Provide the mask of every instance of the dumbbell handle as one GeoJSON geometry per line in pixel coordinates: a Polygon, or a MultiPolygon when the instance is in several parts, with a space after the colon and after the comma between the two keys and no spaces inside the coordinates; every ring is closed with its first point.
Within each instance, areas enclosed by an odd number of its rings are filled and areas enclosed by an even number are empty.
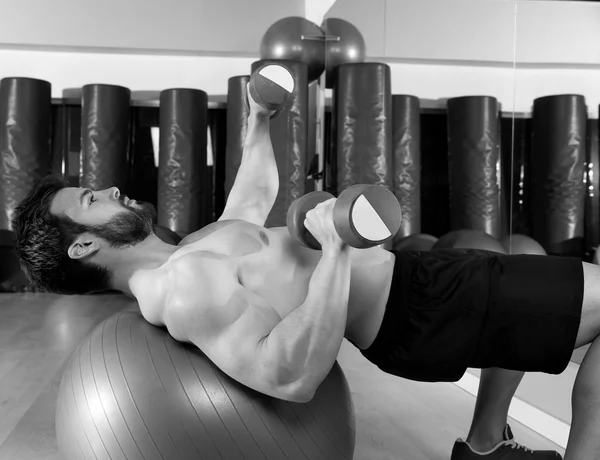
{"type": "Polygon", "coordinates": [[[336,197],[332,194],[321,191],[310,193],[299,198],[294,201],[288,210],[287,217],[287,226],[290,233],[296,240],[305,246],[316,250],[320,250],[321,246],[314,236],[308,231],[304,225],[306,214],[320,203],[336,197]]]}

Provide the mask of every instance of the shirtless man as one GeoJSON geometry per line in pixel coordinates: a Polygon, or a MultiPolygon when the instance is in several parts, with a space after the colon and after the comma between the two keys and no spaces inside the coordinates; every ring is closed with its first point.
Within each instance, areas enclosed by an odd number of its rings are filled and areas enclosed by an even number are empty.
{"type": "Polygon", "coordinates": [[[556,452],[532,451],[514,442],[506,421],[510,402],[524,371],[563,372],[574,348],[593,342],[578,375],[573,396],[573,423],[565,460],[600,459],[600,344],[596,338],[600,332],[600,267],[565,258],[503,255],[471,250],[393,253],[380,248],[356,250],[343,245],[332,224],[332,199],[308,214],[306,226],[322,245],[322,252],[304,248],[294,242],[285,229],[263,227],[278,192],[278,175],[269,133],[269,113],[252,103],[242,162],[221,219],[186,237],[178,246],[167,245],[152,234],[153,207],[122,196],[116,188],[100,191],[71,188],[49,178],[36,187],[15,211],[14,226],[18,239],[18,252],[30,280],[41,290],[74,295],[113,288],[136,298],[147,322],[165,327],[176,340],[194,343],[223,371],[247,386],[273,397],[299,402],[309,401],[333,365],[344,336],[385,372],[420,381],[456,381],[468,367],[484,367],[472,426],[466,441],[457,440],[451,459],[540,459],[561,458],[556,452]]]}

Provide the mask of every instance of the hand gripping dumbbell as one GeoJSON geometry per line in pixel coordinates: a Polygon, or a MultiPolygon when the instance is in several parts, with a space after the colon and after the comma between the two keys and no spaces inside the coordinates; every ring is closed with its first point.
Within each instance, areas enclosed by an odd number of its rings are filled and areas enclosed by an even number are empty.
{"type": "Polygon", "coordinates": [[[254,71],[250,79],[248,87],[250,97],[258,104],[266,109],[275,111],[274,117],[285,109],[291,100],[295,90],[295,84],[293,74],[289,68],[280,64],[264,64],[254,71]]]}
{"type": "MultiPolygon", "coordinates": [[[[363,249],[380,245],[394,237],[400,228],[402,217],[400,204],[394,194],[388,189],[382,186],[374,185],[354,185],[342,192],[337,199],[333,209],[333,217],[335,229],[342,240],[351,247],[363,249]]],[[[320,250],[321,246],[304,225],[306,214],[320,203],[336,197],[329,193],[318,191],[305,195],[294,201],[288,210],[287,217],[287,225],[290,235],[303,245],[313,249],[320,250]]]]}

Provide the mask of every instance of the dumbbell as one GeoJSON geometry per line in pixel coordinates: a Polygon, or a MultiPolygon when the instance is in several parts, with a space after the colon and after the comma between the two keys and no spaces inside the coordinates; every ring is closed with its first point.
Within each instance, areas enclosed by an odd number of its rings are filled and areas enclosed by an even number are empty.
{"type": "Polygon", "coordinates": [[[289,68],[280,64],[264,64],[252,73],[248,86],[249,90],[249,95],[255,102],[268,110],[276,111],[275,116],[285,109],[288,104],[291,100],[295,90],[295,84],[293,74],[289,68]]]}
{"type": "MultiPolygon", "coordinates": [[[[362,249],[373,247],[384,243],[394,237],[399,230],[402,218],[401,208],[399,202],[390,190],[381,185],[353,185],[341,193],[337,199],[333,209],[333,217],[335,229],[342,240],[351,247],[362,249]]],[[[294,201],[288,210],[287,217],[287,225],[290,235],[301,244],[312,249],[320,250],[321,246],[304,225],[307,213],[321,203],[335,197],[328,192],[316,191],[303,196],[294,201]]]]}

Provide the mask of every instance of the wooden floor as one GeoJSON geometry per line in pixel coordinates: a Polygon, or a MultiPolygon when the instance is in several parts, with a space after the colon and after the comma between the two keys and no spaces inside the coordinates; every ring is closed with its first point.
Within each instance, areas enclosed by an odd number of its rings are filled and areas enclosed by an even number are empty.
{"type": "MultiPolygon", "coordinates": [[[[40,294],[0,294],[0,460],[57,460],[62,459],[56,448],[54,425],[55,400],[63,369],[70,354],[92,328],[106,318],[120,311],[138,309],[134,302],[119,294],[108,294],[80,297],[68,297],[40,294]]],[[[357,420],[357,442],[355,460],[428,460],[449,459],[453,443],[457,437],[463,437],[467,433],[474,406],[474,397],[452,384],[426,384],[407,381],[384,374],[368,362],[349,343],[344,343],[339,358],[354,395],[357,420]]],[[[562,451],[549,441],[512,420],[513,430],[518,441],[535,448],[550,448],[562,451]]]]}

